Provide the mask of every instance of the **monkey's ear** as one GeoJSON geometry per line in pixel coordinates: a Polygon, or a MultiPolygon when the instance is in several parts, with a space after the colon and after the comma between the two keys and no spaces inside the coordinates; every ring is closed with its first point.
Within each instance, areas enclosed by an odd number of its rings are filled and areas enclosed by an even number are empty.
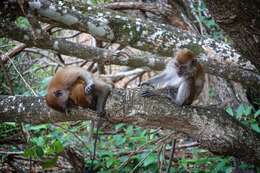
{"type": "Polygon", "coordinates": [[[57,90],[52,93],[57,97],[59,97],[63,95],[62,90],[57,90]]]}

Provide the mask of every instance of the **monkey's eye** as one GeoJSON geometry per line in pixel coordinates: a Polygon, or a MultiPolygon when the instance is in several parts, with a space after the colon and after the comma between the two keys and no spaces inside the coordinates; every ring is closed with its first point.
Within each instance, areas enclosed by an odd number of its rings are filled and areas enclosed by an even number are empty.
{"type": "Polygon", "coordinates": [[[193,64],[191,65],[196,65],[197,64],[197,60],[195,59],[193,59],[191,63],[193,64]]]}
{"type": "Polygon", "coordinates": [[[53,92],[56,97],[59,97],[63,95],[61,94],[63,94],[61,90],[56,90],[58,91],[53,92]]]}

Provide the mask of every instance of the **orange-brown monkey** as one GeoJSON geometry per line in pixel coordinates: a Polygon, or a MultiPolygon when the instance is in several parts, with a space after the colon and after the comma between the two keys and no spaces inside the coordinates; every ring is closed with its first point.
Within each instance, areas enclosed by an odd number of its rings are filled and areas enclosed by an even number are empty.
{"type": "MultiPolygon", "coordinates": [[[[80,106],[84,108],[89,108],[97,111],[99,118],[105,114],[105,107],[106,101],[111,91],[113,86],[112,81],[105,81],[100,78],[94,77],[91,73],[84,69],[80,67],[67,67],[63,69],[60,69],[53,77],[48,86],[46,100],[48,106],[56,110],[63,112],[67,112],[68,109],[73,106],[80,106]]],[[[94,143],[94,149],[92,159],[91,167],[86,171],[90,172],[94,172],[93,168],[96,150],[97,136],[96,135],[94,143]]],[[[98,130],[101,125],[101,120],[100,118],[97,124],[97,129],[96,133],[98,135],[98,130]]]]}
{"type": "Polygon", "coordinates": [[[84,69],[79,67],[65,67],[64,69],[60,69],[53,77],[48,86],[46,100],[48,106],[54,109],[59,111],[64,112],[69,108],[73,106],[80,106],[85,108],[89,108],[97,111],[97,113],[104,113],[104,109],[107,98],[111,91],[113,86],[110,84],[103,81],[103,80],[93,76],[91,73],[84,69]]]}
{"type": "MultiPolygon", "coordinates": [[[[170,91],[167,96],[172,102],[180,106],[185,105],[190,105],[198,96],[202,90],[204,85],[205,78],[205,74],[202,65],[198,63],[195,56],[192,51],[186,48],[177,51],[175,57],[171,60],[167,64],[165,69],[159,74],[148,80],[141,83],[141,85],[150,85],[154,86],[158,88],[167,88],[169,92],[171,89],[177,89],[177,94],[175,97],[170,91]]],[[[160,95],[159,92],[154,91],[150,90],[145,90],[141,92],[141,96],[146,97],[156,95],[160,95]]]]}

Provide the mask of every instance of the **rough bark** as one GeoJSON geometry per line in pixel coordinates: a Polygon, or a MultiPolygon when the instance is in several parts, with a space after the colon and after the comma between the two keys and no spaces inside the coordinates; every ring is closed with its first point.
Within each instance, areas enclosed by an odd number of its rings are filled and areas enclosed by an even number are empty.
{"type": "Polygon", "coordinates": [[[233,41],[235,47],[243,56],[249,60],[256,66],[259,71],[260,69],[260,21],[259,23],[260,17],[260,0],[251,0],[243,1],[231,0],[227,1],[223,0],[205,0],[207,7],[214,18],[221,28],[230,36],[233,41]]]}
{"type": "MultiPolygon", "coordinates": [[[[35,16],[37,19],[47,23],[53,23],[65,28],[67,28],[89,33],[98,39],[110,42],[115,42],[124,45],[129,45],[132,47],[142,50],[160,54],[164,56],[172,56],[174,49],[181,47],[187,47],[198,53],[202,53],[205,49],[213,51],[216,55],[211,57],[215,61],[252,69],[252,67],[249,62],[245,62],[238,53],[227,44],[222,42],[217,42],[212,39],[195,35],[187,32],[183,32],[178,29],[168,25],[157,23],[126,15],[122,13],[106,9],[95,8],[84,4],[75,4],[66,2],[66,5],[61,3],[57,0],[47,1],[49,0],[39,0],[37,1],[29,0],[24,6],[29,10],[34,12],[35,16]]],[[[3,15],[14,15],[14,7],[17,11],[17,15],[20,15],[20,9],[16,6],[11,6],[14,1],[10,0],[4,0],[4,3],[0,2],[0,9],[3,15]],[[10,5],[10,11],[9,8],[9,3],[10,5]]]]}
{"type": "MultiPolygon", "coordinates": [[[[161,97],[145,98],[140,97],[137,90],[115,90],[109,98],[107,103],[107,107],[106,111],[108,120],[113,123],[127,123],[136,124],[141,126],[158,127],[169,129],[174,129],[180,132],[187,134],[195,140],[199,142],[201,147],[205,148],[214,153],[220,155],[231,155],[239,158],[247,162],[255,164],[260,164],[260,136],[248,128],[244,126],[220,109],[212,108],[188,107],[178,107],[172,104],[167,100],[161,97]]],[[[13,96],[0,96],[0,122],[4,122],[11,121],[31,123],[35,124],[42,123],[96,119],[95,112],[90,110],[74,109],[67,115],[49,109],[46,105],[43,98],[39,97],[13,96]]]]}
{"type": "MultiPolygon", "coordinates": [[[[74,43],[65,39],[49,37],[49,36],[39,38],[35,40],[31,30],[25,30],[9,24],[1,22],[0,27],[0,35],[4,35],[12,39],[25,43],[27,46],[53,50],[65,55],[74,56],[82,59],[95,61],[104,64],[108,64],[125,65],[133,67],[138,67],[147,66],[152,69],[157,70],[161,70],[164,68],[166,61],[166,57],[162,57],[158,55],[154,55],[145,52],[127,57],[122,57],[119,52],[117,53],[113,51],[105,49],[94,47],[85,46],[80,44],[74,43]]],[[[245,86],[252,86],[258,90],[260,87],[260,75],[251,70],[242,69],[238,65],[222,63],[210,58],[208,58],[202,54],[199,60],[204,66],[206,72],[220,77],[238,82],[245,86]]]]}

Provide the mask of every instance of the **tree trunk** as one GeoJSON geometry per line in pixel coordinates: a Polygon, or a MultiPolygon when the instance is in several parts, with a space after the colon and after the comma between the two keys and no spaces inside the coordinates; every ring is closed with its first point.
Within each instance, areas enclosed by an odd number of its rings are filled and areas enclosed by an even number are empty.
{"type": "Polygon", "coordinates": [[[251,61],[251,63],[255,65],[259,72],[260,70],[260,0],[241,0],[243,1],[235,0],[205,0],[208,9],[211,14],[222,29],[230,36],[233,41],[235,48],[246,58],[251,61]]]}

